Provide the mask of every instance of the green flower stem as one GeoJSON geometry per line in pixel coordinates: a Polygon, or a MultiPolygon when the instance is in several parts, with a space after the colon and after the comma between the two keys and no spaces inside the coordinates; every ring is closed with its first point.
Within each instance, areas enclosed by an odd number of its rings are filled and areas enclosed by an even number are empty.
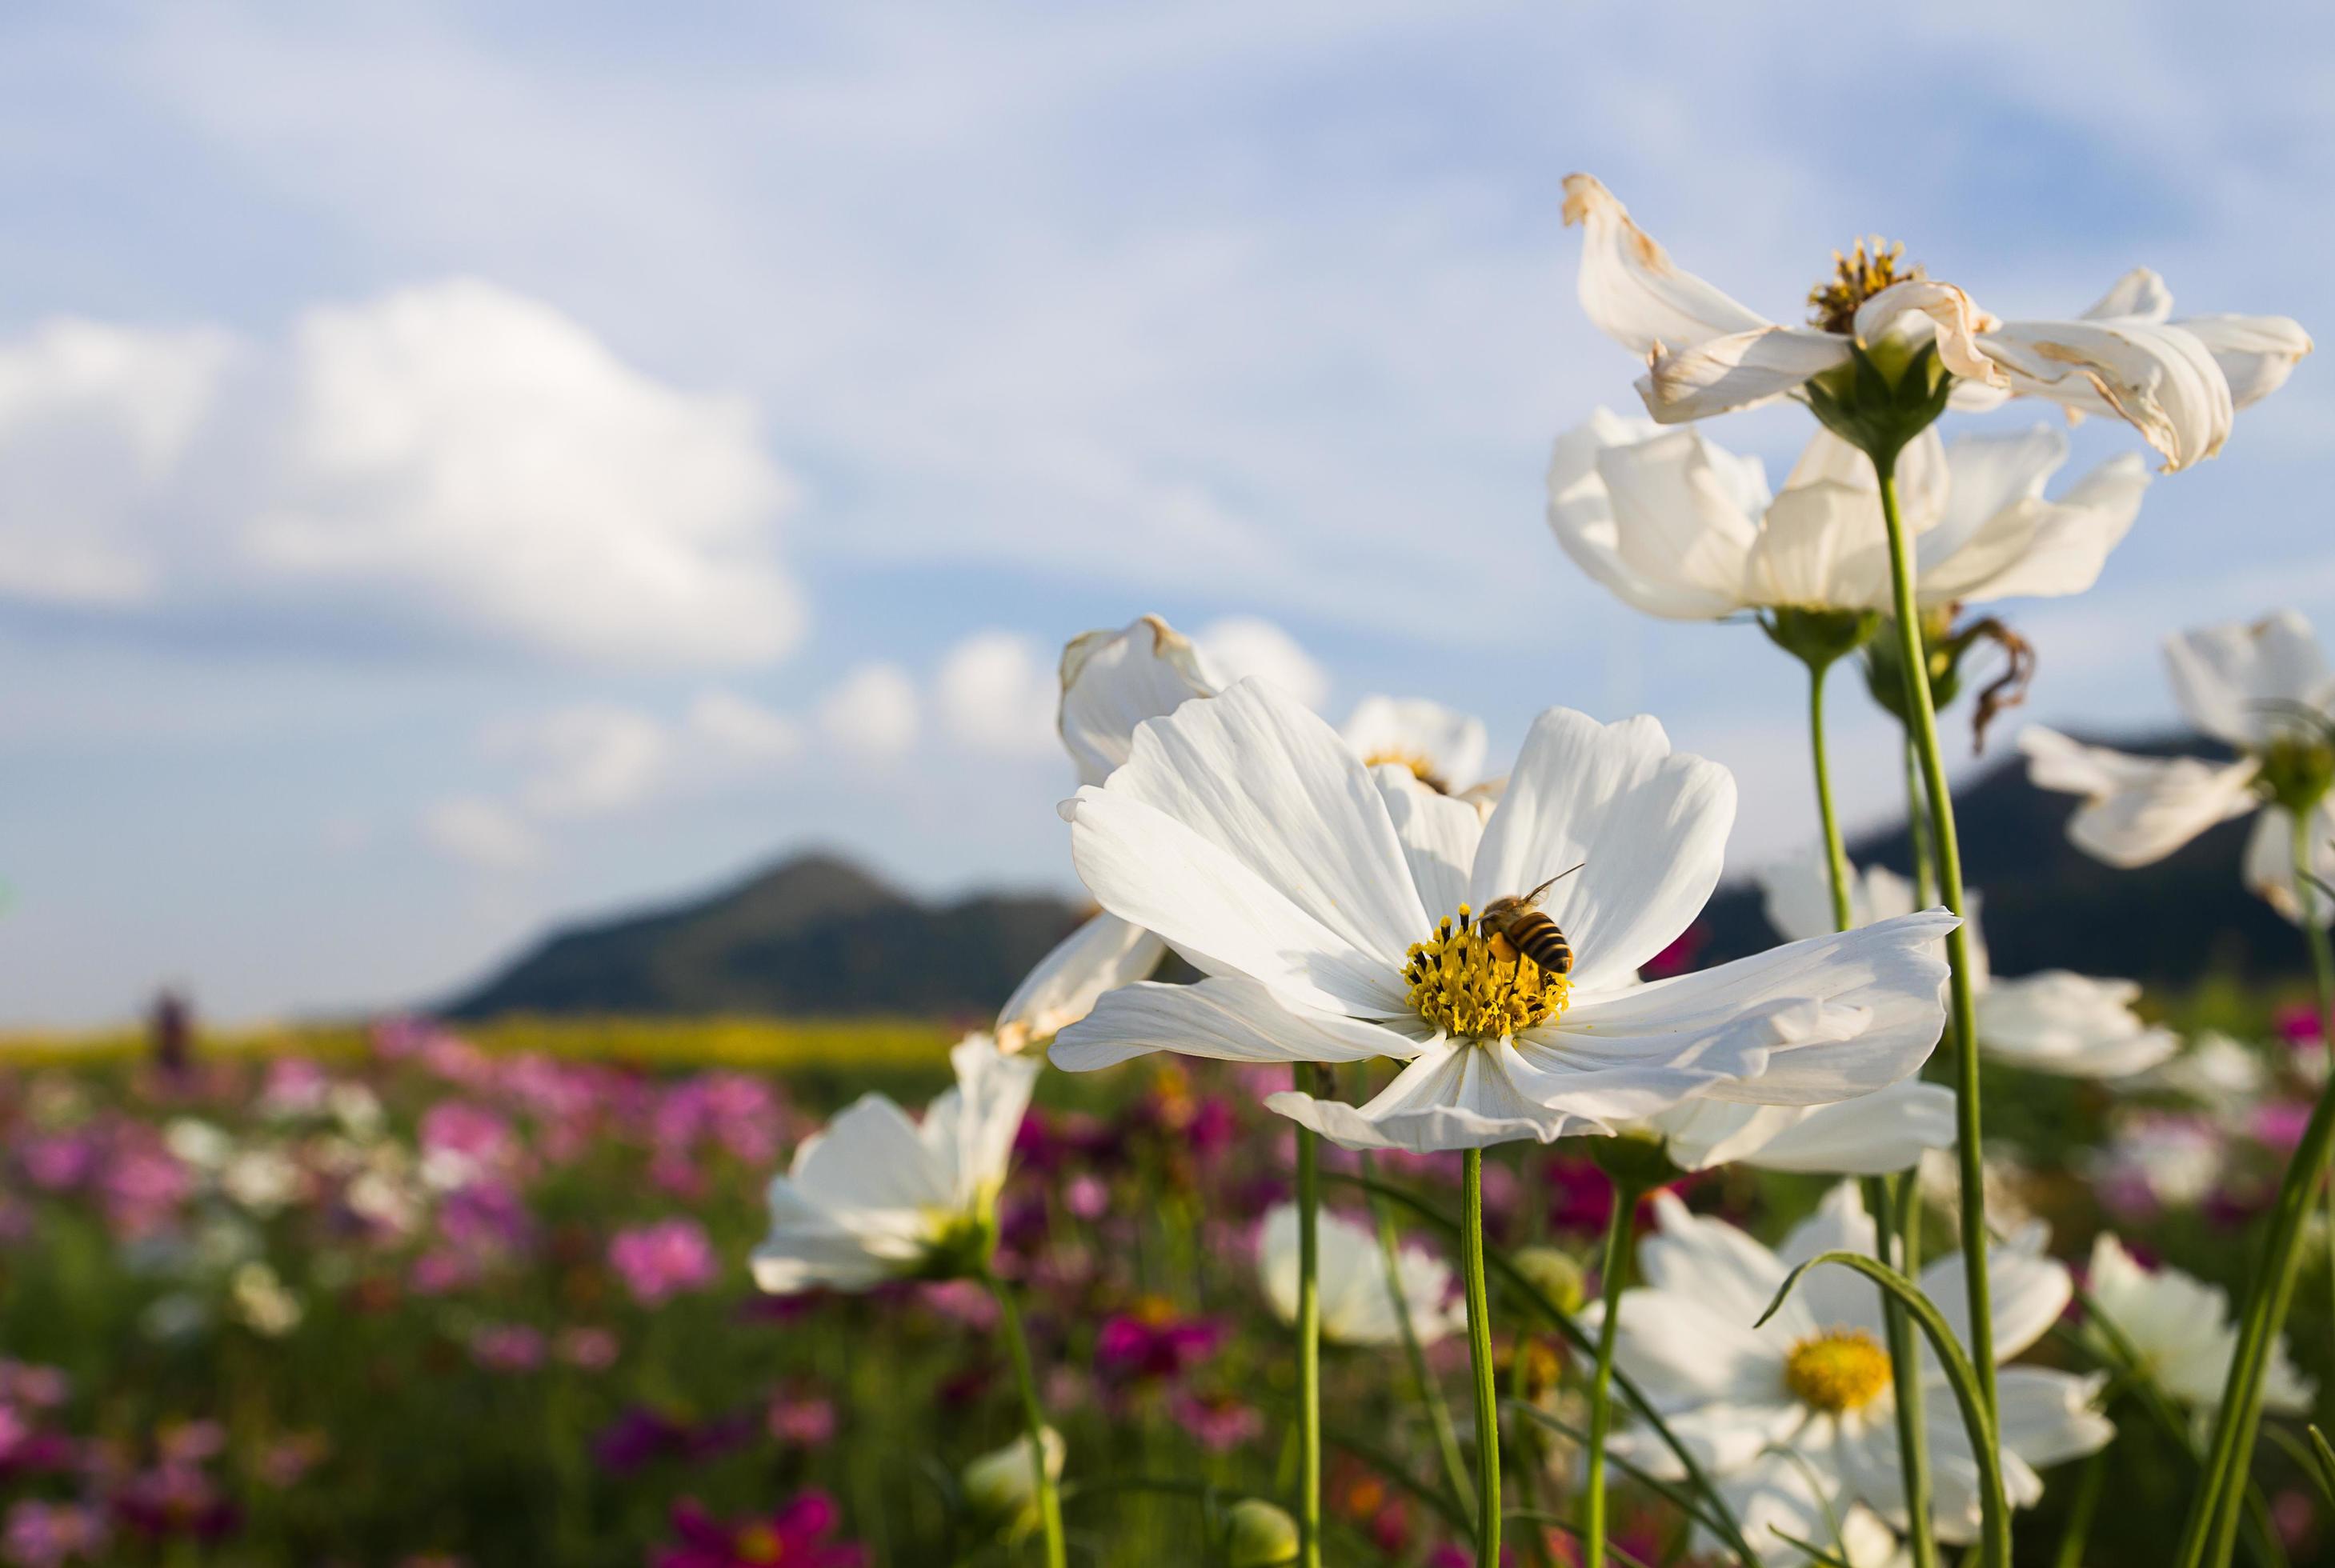
{"type": "MultiPolygon", "coordinates": [[[[1884,1331],[1891,1369],[1912,1558],[1916,1568],[1938,1568],[1938,1550],[1933,1533],[1930,1466],[1914,1325],[1904,1306],[1894,1296],[1883,1292],[1884,1331]]],[[[1911,1280],[1918,1277],[1918,1208],[1904,1204],[1900,1193],[1914,1186],[1910,1173],[1895,1177],[1872,1176],[1863,1182],[1866,1204],[1875,1221],[1877,1258],[1911,1280]]]]}
{"type": "Polygon", "coordinates": [[[1296,1130],[1296,1176],[1300,1243],[1298,1305],[1300,1439],[1299,1518],[1303,1568],[1321,1568],[1322,1505],[1321,1499],[1323,1460],[1320,1389],[1320,1309],[1318,1271],[1318,1210],[1319,1206],[1318,1137],[1302,1127],[1296,1130]]]}
{"type": "Polygon", "coordinates": [[[1808,662],[1809,688],[1808,727],[1816,793],[1829,880],[1836,931],[1846,931],[1854,924],[1849,866],[1836,815],[1830,779],[1825,725],[1824,686],[1829,664],[1808,662]]]}
{"type": "MultiPolygon", "coordinates": [[[[1937,1568],[1937,1550],[1931,1531],[1929,1464],[1913,1326],[1901,1303],[1884,1292],[1882,1301],[1894,1389],[1903,1481],[1912,1530],[1911,1543],[1915,1568],[1937,1568]]],[[[1810,659],[1808,725],[1817,798],[1836,931],[1848,931],[1854,922],[1849,866],[1833,800],[1824,719],[1824,681],[1828,666],[1810,659]]],[[[1865,1181],[1867,1206],[1875,1217],[1879,1260],[1912,1276],[1916,1267],[1909,1253],[1903,1263],[1893,1257],[1894,1190],[1889,1179],[1876,1176],[1865,1181]]]]}
{"type": "Polygon", "coordinates": [[[1047,1428],[1022,1318],[1012,1292],[985,1267],[980,1275],[999,1305],[1003,1333],[1013,1367],[1032,1453],[1035,1490],[1048,1568],[1067,1568],[1067,1553],[1060,1495],[1047,1462],[1045,1437],[1047,1428]]]}
{"type": "Polygon", "coordinates": [[[2077,1489],[2054,1560],[2055,1568],[2081,1568],[2091,1525],[2107,1480],[2108,1447],[2104,1447],[2088,1457],[2078,1476],[2077,1489]]]}
{"type": "MultiPolygon", "coordinates": [[[[2307,1216],[2335,1147],[2335,1075],[2330,1076],[2291,1158],[2273,1207],[2270,1232],[2223,1394],[2197,1495],[2185,1530],[2178,1563],[2181,1568],[2229,1563],[2233,1551],[2261,1420],[2263,1371],[2291,1308],[2307,1216]]],[[[2296,897],[2318,983],[2322,1031],[2335,1040],[2335,953],[2330,953],[2329,933],[2315,922],[2317,900],[2311,876],[2310,813],[2294,813],[2292,853],[2297,877],[2296,897]]]]}
{"type": "Polygon", "coordinates": [[[1611,1388],[1623,1283],[1629,1263],[1639,1192],[1629,1184],[1616,1178],[1601,1273],[1602,1312],[1590,1400],[1583,1529],[1584,1568],[1604,1568],[1607,1552],[1607,1439],[1612,1419],[1611,1388]]]}
{"type": "Polygon", "coordinates": [[[1903,740],[1903,755],[1908,813],[1908,833],[1917,907],[1929,907],[1937,898],[1934,867],[1919,760],[1909,733],[1903,740]]]}
{"type": "MultiPolygon", "coordinates": [[[[1426,1409],[1451,1497],[1463,1503],[1471,1493],[1467,1467],[1451,1415],[1429,1364],[1405,1302],[1400,1273],[1398,1231],[1390,1209],[1384,1200],[1373,1197],[1372,1205],[1390,1298],[1397,1306],[1403,1347],[1419,1401],[1426,1409]]],[[[1361,1172],[1366,1179],[1375,1176],[1374,1163],[1366,1152],[1361,1157],[1361,1172]]]]}
{"type": "MultiPolygon", "coordinates": [[[[1983,1183],[1980,1092],[1970,934],[1966,920],[1947,936],[1957,1107],[1957,1137],[1961,1182],[1961,1237],[1966,1267],[1972,1357],[1987,1419],[1995,1422],[1998,1409],[1983,1183]]],[[[1906,682],[1910,729],[1926,788],[1940,887],[1946,908],[1961,916],[1966,908],[1951,788],[1944,769],[1921,633],[1910,542],[1900,513],[1893,459],[1873,456],[1888,540],[1896,634],[1906,682]]]]}
{"type": "Polygon", "coordinates": [[[1478,1501],[1476,1517],[1478,1568],[1500,1568],[1501,1486],[1497,1401],[1486,1277],[1481,1148],[1465,1151],[1462,1240],[1468,1321],[1476,1408],[1478,1501]]]}

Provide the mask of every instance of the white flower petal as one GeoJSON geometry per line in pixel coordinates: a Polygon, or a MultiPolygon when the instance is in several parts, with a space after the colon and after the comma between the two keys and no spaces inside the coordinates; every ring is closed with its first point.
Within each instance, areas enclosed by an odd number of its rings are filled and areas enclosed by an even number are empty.
{"type": "Polygon", "coordinates": [[[1218,685],[1203,667],[1197,649],[1160,617],[1147,615],[1119,631],[1093,630],[1071,641],[1061,659],[1058,728],[1083,784],[1100,784],[1128,758],[1135,728],[1145,720],[1171,712],[1189,698],[1213,696],[1218,685]]]}
{"type": "MultiPolygon", "coordinates": [[[[1654,1226],[1639,1246],[1640,1276],[1652,1291],[1698,1302],[1722,1321],[1746,1335],[1769,1306],[1787,1277],[1789,1265],[1738,1227],[1719,1219],[1695,1215],[1672,1193],[1665,1190],[1652,1197],[1654,1226]]],[[[1780,1377],[1782,1346],[1813,1330],[1815,1322],[1788,1301],[1777,1317],[1782,1342],[1763,1341],[1772,1363],[1769,1377],[1780,1377]]],[[[1623,1321],[1626,1329],[1631,1317],[1625,1305],[1623,1321]]]]}
{"type": "Polygon", "coordinates": [[[1768,324],[1766,320],[1700,278],[1678,269],[1662,247],[1633,222],[1625,207],[1592,176],[1576,172],[1565,179],[1564,222],[1584,229],[1579,301],[1594,324],[1624,346],[1642,355],[1652,353],[1659,344],[1682,345],[1768,324]]]}
{"type": "Polygon", "coordinates": [[[2200,341],[2225,377],[2235,408],[2244,409],[2282,387],[2300,360],[2313,351],[2313,342],[2299,323],[2288,317],[2214,315],[2179,319],[2170,324],[2200,341]]]}
{"type": "MultiPolygon", "coordinates": [[[[2286,919],[2301,924],[2304,906],[2293,869],[2293,817],[2282,808],[2271,807],[2262,811],[2250,835],[2243,864],[2245,885],[2286,919]]],[[[2322,882],[2335,883],[2335,801],[2322,801],[2315,812],[2308,840],[2311,872],[2322,882]]],[[[2321,926],[2335,924],[2335,904],[2321,888],[2312,887],[2307,890],[2312,923],[2321,926]]]]}
{"type": "Polygon", "coordinates": [[[917,1127],[887,1096],[870,1092],[834,1117],[826,1128],[799,1145],[789,1174],[773,1181],[774,1193],[780,1183],[803,1202],[820,1208],[918,1210],[948,1205],[954,1198],[955,1170],[925,1144],[917,1127]]]}
{"type": "Polygon", "coordinates": [[[1950,479],[1938,527],[1920,541],[1919,566],[1925,574],[1964,546],[2001,513],[2022,501],[2041,499],[2049,479],[2068,460],[2069,442],[2064,431],[2039,423],[2025,431],[1989,434],[1964,434],[1943,447],[1943,459],[1950,479]]]}
{"type": "Polygon", "coordinates": [[[1570,710],[1551,709],[1536,719],[1485,833],[1469,881],[1471,900],[1478,910],[1497,896],[1524,894],[1555,875],[1583,866],[1551,886],[1541,907],[1565,930],[1576,954],[1574,983],[1589,991],[1621,982],[1674,940],[1705,905],[1720,875],[1736,801],[1733,777],[1720,765],[1673,751],[1659,722],[1646,716],[1607,726],[1570,710]]]}
{"type": "MultiPolygon", "coordinates": [[[[1816,1212],[1795,1226],[1777,1249],[1778,1259],[1788,1268],[1796,1267],[1826,1252],[1845,1251],[1870,1256],[1876,1246],[1876,1227],[1864,1205],[1856,1182],[1844,1180],[1828,1189],[1816,1212]]],[[[1884,1327],[1878,1289],[1862,1275],[1844,1268],[1825,1265],[1803,1275],[1795,1291],[1810,1320],[1820,1330],[1848,1329],[1881,1337],[1884,1327]]]]}
{"type": "Polygon", "coordinates": [[[1684,1169],[1700,1170],[1735,1162],[1763,1169],[1816,1174],[1880,1175],[1908,1169],[1917,1164],[1924,1149],[1952,1147],[1956,1136],[1953,1092],[1944,1087],[1908,1079],[1873,1093],[1826,1106],[1804,1108],[1741,1105],[1706,1099],[1691,1101],[1655,1119],[1666,1137],[1671,1157],[1684,1169]]]}
{"type": "Polygon", "coordinates": [[[1455,794],[1480,779],[1488,744],[1483,721],[1425,699],[1398,699],[1371,694],[1360,701],[1340,731],[1351,750],[1371,767],[1400,762],[1446,793],[1455,794]]]}
{"type": "Polygon", "coordinates": [[[2030,725],[2020,733],[2020,748],[2028,759],[2030,780],[2039,788],[2084,795],[2087,800],[2069,820],[2069,837],[2078,847],[2107,864],[2127,868],[2148,865],[2169,855],[2216,824],[2247,813],[2257,804],[2253,787],[2259,765],[2250,759],[2222,765],[2190,758],[2142,758],[2080,743],[2042,726],[2030,725]]]}
{"type": "Polygon", "coordinates": [[[2258,748],[2294,726],[2293,705],[2311,706],[2328,686],[2329,668],[2306,617],[2287,609],[2252,623],[2233,623],[2178,633],[2165,639],[2165,657],[2176,700],[2190,721],[2207,732],[2239,748],[2258,748]]]}
{"type": "Polygon", "coordinates": [[[2229,434],[2233,413],[2230,385],[2201,340],[2178,328],[2127,319],[2111,321],[2020,322],[2004,324],[1983,337],[1982,347],[2020,394],[2041,396],[2083,411],[2110,411],[2131,424],[2165,458],[2165,469],[2178,469],[2215,455],[2229,434]]]}
{"type": "Polygon", "coordinates": [[[2058,501],[2022,498],[1995,515],[1952,556],[1921,568],[1920,596],[1923,605],[2068,595],[2089,590],[2135,519],[2151,476],[2136,455],[2124,454],[2096,468],[2058,501]]]}
{"type": "Polygon", "coordinates": [[[2146,1070],[2167,1059],[2178,1049],[2179,1037],[2168,1029],[2146,1023],[2132,1009],[2141,991],[2132,981],[2094,979],[2061,970],[2049,970],[2027,976],[1995,980],[1978,999],[1977,1029],[1981,1050],[1989,1055],[2031,1070],[2075,1078],[2118,1078],[2146,1070]]]}
{"type": "Polygon", "coordinates": [[[1635,385],[1650,413],[1661,423],[1675,424],[1756,405],[1792,392],[1815,377],[1848,361],[1852,352],[1848,338],[1813,328],[1770,326],[1715,338],[1657,356],[1635,385]]]}
{"type": "Polygon", "coordinates": [[[1742,505],[1739,466],[1695,431],[1681,431],[1633,444],[1607,447],[1597,453],[1597,468],[1611,500],[1617,553],[1625,570],[1671,598],[1693,604],[1700,616],[1713,618],[1739,610],[1746,557],[1759,535],[1755,511],[1742,505]]]}
{"type": "Polygon", "coordinates": [[[1378,1023],[1295,1005],[1268,985],[1240,977],[1209,977],[1187,986],[1143,982],[1107,992],[1089,1016],[1058,1034],[1048,1055],[1056,1066],[1073,1071],[1099,1070],[1159,1050],[1216,1060],[1263,1062],[1342,1062],[1414,1055],[1414,1042],[1378,1023]]]}
{"type": "Polygon", "coordinates": [[[1768,508],[1755,543],[1748,554],[1739,594],[1745,603],[1760,606],[1857,611],[1884,608],[1892,602],[1892,591],[1886,542],[1875,494],[1857,488],[1826,482],[1788,486],[1768,508]]]}
{"type": "MultiPolygon", "coordinates": [[[[1649,421],[1620,418],[1601,407],[1585,421],[1559,436],[1554,446],[1546,475],[1547,518],[1559,544],[1578,567],[1632,607],[1663,618],[1698,620],[1727,612],[1713,608],[1711,595],[1701,588],[1677,586],[1668,570],[1643,576],[1623,558],[1613,498],[1599,469],[1599,454],[1607,450],[1635,445],[1661,434],[1661,427],[1649,421]]],[[[1757,510],[1766,493],[1764,472],[1758,472],[1756,459],[1748,459],[1758,482],[1759,504],[1745,504],[1745,511],[1757,510]]]]}
{"type": "Polygon", "coordinates": [[[2001,373],[1980,347],[1977,334],[1997,324],[1956,286],[1926,278],[1910,278],[1889,286],[1859,305],[1854,318],[1854,335],[1859,345],[1869,347],[1893,333],[1904,331],[1904,318],[1917,315],[1926,322],[1926,335],[1935,344],[1940,362],[1957,377],[1993,386],[2003,382],[2001,373]]]}
{"type": "Polygon", "coordinates": [[[1408,768],[1381,766],[1372,770],[1402,847],[1422,903],[1429,910],[1452,912],[1467,898],[1468,881],[1483,834],[1485,818],[1473,802],[1444,795],[1418,781],[1408,768]]]}
{"type": "Polygon", "coordinates": [[[1360,1108],[1291,1091],[1268,1096],[1266,1107],[1350,1148],[1399,1148],[1420,1154],[1484,1147],[1508,1141],[1550,1142],[1559,1137],[1598,1129],[1570,1115],[1547,1108],[1520,1089],[1517,1079],[1531,1074],[1506,1041],[1479,1044],[1440,1040],[1430,1043],[1374,1099],[1360,1108]]]}
{"type": "Polygon", "coordinates": [[[988,1035],[975,1034],[960,1042],[950,1053],[957,1086],[932,1102],[920,1132],[925,1146],[953,1168],[955,1205],[961,1212],[992,1201],[1003,1180],[1042,1062],[1033,1056],[1012,1056],[1003,1053],[988,1035]]]}
{"type": "MultiPolygon", "coordinates": [[[[1252,679],[1238,682],[1216,698],[1139,726],[1127,765],[1110,778],[1106,794],[1152,807],[1224,850],[1355,949],[1398,967],[1409,946],[1427,934],[1431,923],[1410,884],[1400,846],[1370,773],[1326,721],[1284,692],[1252,679]]],[[[1180,869],[1168,863],[1158,873],[1177,877],[1180,869]]],[[[1164,926],[1151,925],[1174,943],[1178,939],[1164,926]]]]}
{"type": "Polygon", "coordinates": [[[2081,314],[2081,320],[2127,318],[2140,321],[2161,323],[2169,317],[2173,303],[2172,296],[2161,276],[2146,266],[2135,267],[2118,279],[2100,299],[2081,314]]]}
{"type": "MultiPolygon", "coordinates": [[[[2049,1235],[2041,1223],[2030,1223],[2008,1237],[1996,1240],[1990,1248],[1989,1266],[1994,1352],[1999,1362],[2010,1360],[2038,1341],[2061,1315],[2072,1296],[2073,1282],[2066,1268],[2043,1252],[2049,1235]]],[[[1919,1282],[1965,1348],[1971,1343],[1963,1255],[1956,1253],[1923,1269],[1919,1282]]],[[[1932,1362],[1928,1373],[1942,1380],[1943,1373],[1932,1362]]]]}
{"type": "MultiPolygon", "coordinates": [[[[1352,1346],[1388,1346],[1402,1341],[1402,1326],[1389,1290],[1384,1256],[1373,1229],[1325,1210],[1317,1220],[1317,1270],[1322,1335],[1326,1342],[1352,1346]]],[[[1448,1264],[1416,1247],[1404,1247],[1396,1255],[1405,1303],[1419,1343],[1432,1344],[1465,1329],[1465,1302],[1450,1295],[1451,1271],[1448,1264]]],[[[1259,1280],[1275,1312],[1284,1322],[1293,1322],[1297,1313],[1300,1268],[1300,1217],[1295,1205],[1284,1203],[1268,1211],[1258,1235],[1259,1280]]]]}
{"type": "Polygon", "coordinates": [[[2038,1470],[2093,1453],[2113,1439],[2116,1429],[2097,1408],[2107,1374],[2079,1375],[2047,1368],[2020,1366],[2002,1369],[1998,1373],[2000,1435],[2004,1447],[2038,1470]]]}
{"type": "Polygon", "coordinates": [[[1166,954],[1166,945],[1158,937],[1109,913],[1099,913],[1086,921],[1053,948],[1021,982],[1001,1011],[996,1033],[1001,1045],[1012,1051],[1049,1040],[1061,1030],[1086,1016],[1103,992],[1150,976],[1166,954]]]}
{"type": "Polygon", "coordinates": [[[1633,990],[1576,1001],[1554,1032],[1567,1050],[1646,1054],[1685,1066],[1747,1060],[1755,1049],[1763,1058],[1749,1075],[1729,1074],[1704,1091],[1717,1099],[1762,1104],[1820,1104],[1868,1093],[1911,1075],[1929,1057],[1943,1030],[1946,967],[1940,943],[1958,921],[1940,909],[1806,940],[1706,971],[1657,981],[1633,990]]]}

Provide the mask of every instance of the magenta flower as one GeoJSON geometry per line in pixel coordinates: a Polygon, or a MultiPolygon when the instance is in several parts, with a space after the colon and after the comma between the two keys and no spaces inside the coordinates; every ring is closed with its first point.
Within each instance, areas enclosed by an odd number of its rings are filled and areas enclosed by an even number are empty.
{"type": "Polygon", "coordinates": [[[767,1412],[766,1426],[770,1437],[782,1446],[809,1449],[821,1448],[833,1439],[839,1421],[832,1400],[813,1393],[793,1394],[783,1392],[773,1398],[767,1412]]]}
{"type": "Polygon", "coordinates": [[[1107,1377],[1124,1381],[1175,1379],[1213,1352],[1225,1337],[1225,1326],[1209,1321],[1177,1318],[1167,1303],[1152,1301],[1137,1312],[1116,1314],[1105,1321],[1098,1333],[1095,1356],[1097,1370],[1107,1377]]]}
{"type": "Polygon", "coordinates": [[[562,1362],[584,1371],[596,1372],[606,1370],[617,1360],[621,1347],[617,1335],[606,1329],[594,1326],[576,1326],[561,1330],[555,1342],[555,1353],[562,1362]]]}
{"type": "Polygon", "coordinates": [[[693,1498],[675,1504],[671,1518],[680,1544],[659,1550],[651,1558],[652,1568],[769,1568],[775,1563],[789,1568],[862,1568],[867,1560],[864,1547],[830,1541],[840,1519],[835,1502],[823,1492],[806,1492],[770,1515],[736,1521],[719,1521],[693,1498]]]}
{"type": "Polygon", "coordinates": [[[608,1246],[608,1263],[622,1278],[636,1302],[654,1307],[676,1295],[701,1290],[711,1284],[718,1275],[718,1260],[702,1227],[691,1218],[672,1218],[617,1232],[608,1246]]]}
{"type": "Polygon", "coordinates": [[[0,1553],[14,1568],[58,1568],[74,1561],[96,1561],[107,1543],[104,1520],[91,1508],[73,1504],[57,1504],[28,1499],[16,1502],[8,1512],[4,1531],[0,1531],[0,1553]]]}
{"type": "Polygon", "coordinates": [[[1211,1453],[1224,1453],[1258,1438],[1264,1430],[1264,1420],[1260,1411],[1228,1394],[1204,1394],[1179,1392],[1170,1407],[1176,1419],[1201,1447],[1211,1453]]]}

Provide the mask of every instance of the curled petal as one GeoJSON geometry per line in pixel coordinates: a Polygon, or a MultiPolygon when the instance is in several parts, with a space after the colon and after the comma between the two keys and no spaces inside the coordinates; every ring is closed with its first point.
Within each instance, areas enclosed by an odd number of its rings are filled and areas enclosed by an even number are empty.
{"type": "Polygon", "coordinates": [[[1699,277],[1677,268],[1664,249],[1632,220],[1625,207],[1593,176],[1576,172],[1565,179],[1564,222],[1584,228],[1584,252],[1578,288],[1581,304],[1594,325],[1640,355],[1655,353],[1660,344],[1694,344],[1710,338],[1770,325],[1766,320],[1699,277]]]}
{"type": "Polygon", "coordinates": [[[1849,361],[1852,347],[1848,337],[1811,328],[1770,325],[1710,339],[1673,351],[1658,346],[1636,388],[1652,418],[1662,423],[1680,423],[1761,403],[1794,392],[1814,377],[1849,361]]]}
{"type": "Polygon", "coordinates": [[[1854,334],[1860,346],[1869,346],[1894,330],[1903,330],[1903,318],[1914,314],[1925,318],[1934,339],[1941,363],[1957,377],[1991,386],[2004,384],[2001,373],[1978,345],[1978,334],[1998,325],[1994,319],[1977,308],[1960,287],[1929,279],[1911,279],[1889,286],[1860,305],[1854,319],[1854,334]]]}
{"type": "Polygon", "coordinates": [[[1214,695],[1218,684],[1204,668],[1197,647],[1158,615],[1145,615],[1120,630],[1091,630],[1067,644],[1061,663],[1058,728],[1082,784],[1101,784],[1129,757],[1136,727],[1146,720],[1168,713],[1191,698],[1214,695]]]}
{"type": "Polygon", "coordinates": [[[2170,324],[2200,340],[2225,377],[2234,407],[2242,409],[2257,402],[2282,386],[2301,359],[2313,351],[2313,341],[2299,323],[2288,317],[2217,315],[2183,318],[2170,324]]]}
{"type": "Polygon", "coordinates": [[[2256,805],[2253,787],[2259,765],[2250,759],[2220,765],[2192,758],[2142,758],[2080,743],[2044,727],[2032,724],[2020,733],[2020,747],[2028,759],[2030,780],[2039,788],[2082,795],[2086,800],[2069,821],[2069,838],[2097,859],[2126,869],[2151,864],[2175,851],[2217,823],[2245,814],[2256,805]]]}
{"type": "Polygon", "coordinates": [[[2204,343],[2182,328],[2127,319],[2110,321],[2016,322],[2004,324],[1981,340],[1983,349],[2020,394],[2040,396],[2082,411],[2109,411],[2131,424],[2164,456],[2168,472],[2216,455],[2230,432],[2233,411],[2230,385],[2204,343]]]}
{"type": "Polygon", "coordinates": [[[1101,993],[1151,975],[1166,954],[1166,945],[1156,935],[1105,912],[1090,917],[1049,953],[1015,990],[1002,1010],[995,1034],[1002,1048],[1011,1052],[1045,1042],[1064,1028],[1087,1015],[1101,993]]]}

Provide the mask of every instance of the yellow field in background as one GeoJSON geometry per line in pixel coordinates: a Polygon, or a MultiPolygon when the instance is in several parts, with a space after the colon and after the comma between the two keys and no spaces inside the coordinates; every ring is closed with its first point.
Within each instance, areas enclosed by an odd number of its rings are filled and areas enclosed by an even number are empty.
{"type": "MultiPolygon", "coordinates": [[[[501,1052],[537,1051],[564,1059],[612,1061],[658,1067],[722,1066],[768,1070],[922,1068],[942,1064],[958,1031],[938,1021],[906,1019],[784,1021],[761,1018],[569,1018],[515,1016],[454,1031],[487,1050],[501,1052]]],[[[368,1031],[361,1024],[264,1026],[199,1033],[197,1053],[311,1056],[333,1060],[363,1053],[368,1031]]],[[[148,1050],[147,1034],[137,1027],[80,1033],[0,1033],[0,1067],[119,1061],[148,1050]]]]}

